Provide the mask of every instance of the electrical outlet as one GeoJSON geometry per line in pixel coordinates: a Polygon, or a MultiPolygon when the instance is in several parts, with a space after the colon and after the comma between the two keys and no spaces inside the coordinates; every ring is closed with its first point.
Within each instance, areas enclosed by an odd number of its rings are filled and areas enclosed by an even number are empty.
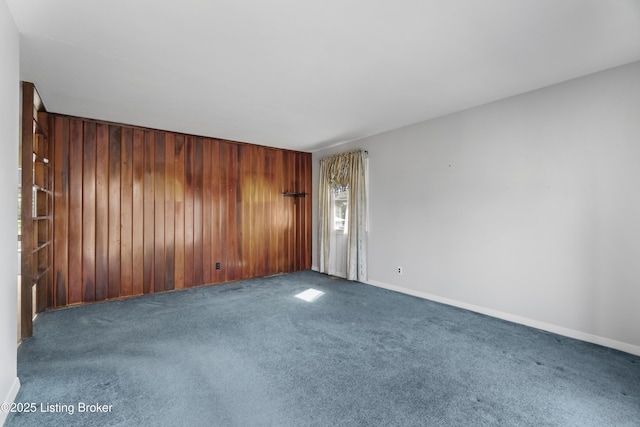
{"type": "Polygon", "coordinates": [[[220,270],[221,266],[220,262],[216,262],[215,265],[216,270],[220,270]]]}
{"type": "Polygon", "coordinates": [[[404,274],[403,273],[403,268],[400,266],[398,266],[397,269],[397,273],[400,275],[404,274]]]}

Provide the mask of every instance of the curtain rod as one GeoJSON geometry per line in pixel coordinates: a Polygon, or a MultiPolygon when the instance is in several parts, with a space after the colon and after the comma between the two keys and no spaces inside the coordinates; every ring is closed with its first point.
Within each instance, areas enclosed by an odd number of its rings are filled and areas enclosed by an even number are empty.
{"type": "Polygon", "coordinates": [[[363,152],[364,154],[368,156],[368,152],[367,150],[358,149],[349,151],[346,152],[338,153],[324,157],[319,160],[324,160],[343,155],[351,153],[363,152]]]}

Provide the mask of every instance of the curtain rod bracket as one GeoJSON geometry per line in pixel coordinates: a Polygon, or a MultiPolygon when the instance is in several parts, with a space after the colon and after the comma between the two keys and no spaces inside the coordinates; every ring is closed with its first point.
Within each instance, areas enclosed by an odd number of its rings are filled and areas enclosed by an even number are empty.
{"type": "Polygon", "coordinates": [[[293,197],[294,199],[294,204],[298,204],[297,203],[298,198],[303,197],[305,197],[307,193],[301,192],[284,192],[282,193],[284,197],[293,197]]]}

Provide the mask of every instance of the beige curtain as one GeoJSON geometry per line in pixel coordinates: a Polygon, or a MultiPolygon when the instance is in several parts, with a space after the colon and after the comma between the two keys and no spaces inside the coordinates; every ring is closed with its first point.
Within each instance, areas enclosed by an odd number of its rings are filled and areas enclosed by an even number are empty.
{"type": "Polygon", "coordinates": [[[329,263],[331,247],[330,241],[333,230],[333,213],[331,207],[331,192],[340,189],[348,188],[349,192],[348,207],[347,251],[346,275],[348,280],[366,281],[367,277],[367,204],[365,162],[366,152],[362,150],[358,150],[328,157],[320,160],[319,193],[319,213],[318,217],[319,225],[319,266],[320,272],[329,273],[329,263]]]}

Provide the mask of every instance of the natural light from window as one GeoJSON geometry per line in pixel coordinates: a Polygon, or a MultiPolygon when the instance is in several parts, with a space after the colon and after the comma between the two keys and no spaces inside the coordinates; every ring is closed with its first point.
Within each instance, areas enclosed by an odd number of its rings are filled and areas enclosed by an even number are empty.
{"type": "Polygon", "coordinates": [[[348,189],[343,189],[340,191],[332,191],[332,200],[334,216],[334,227],[336,231],[343,232],[345,235],[348,231],[348,201],[349,193],[348,189]]]}
{"type": "Polygon", "coordinates": [[[308,302],[312,302],[324,294],[324,292],[314,289],[311,288],[296,295],[295,296],[295,297],[303,300],[308,302]]]}

